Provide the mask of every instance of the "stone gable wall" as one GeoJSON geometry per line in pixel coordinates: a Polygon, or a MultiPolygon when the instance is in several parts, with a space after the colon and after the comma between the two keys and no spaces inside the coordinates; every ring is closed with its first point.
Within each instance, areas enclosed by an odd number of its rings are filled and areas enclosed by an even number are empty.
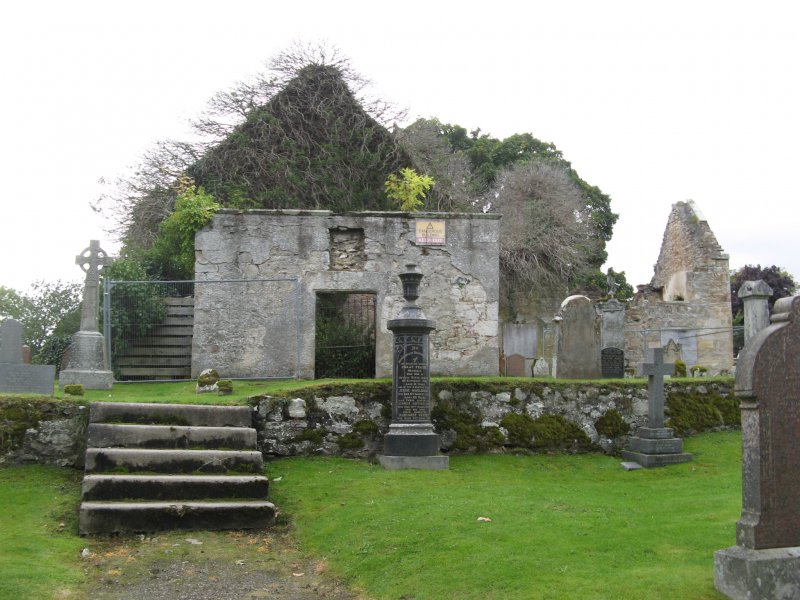
{"type": "Polygon", "coordinates": [[[196,234],[196,279],[206,281],[288,278],[283,282],[196,284],[192,374],[196,376],[203,368],[215,367],[229,377],[296,376],[313,379],[316,292],[345,291],[375,293],[377,314],[376,377],[392,375],[392,337],[384,324],[398,313],[403,303],[398,275],[408,263],[416,263],[424,276],[419,304],[438,326],[431,336],[431,373],[443,375],[494,375],[498,372],[499,250],[499,215],[428,213],[383,213],[371,212],[336,215],[326,211],[221,210],[210,225],[196,234]],[[446,244],[442,246],[418,246],[415,242],[415,220],[428,218],[446,221],[446,244]]]}
{"type": "Polygon", "coordinates": [[[706,221],[693,202],[677,202],[672,208],[653,279],[649,285],[641,286],[627,309],[625,317],[625,344],[626,360],[629,365],[637,365],[645,361],[645,347],[666,346],[671,338],[683,346],[682,354],[687,366],[700,365],[707,367],[711,374],[730,373],[733,365],[733,351],[728,256],[723,251],[706,221]]]}

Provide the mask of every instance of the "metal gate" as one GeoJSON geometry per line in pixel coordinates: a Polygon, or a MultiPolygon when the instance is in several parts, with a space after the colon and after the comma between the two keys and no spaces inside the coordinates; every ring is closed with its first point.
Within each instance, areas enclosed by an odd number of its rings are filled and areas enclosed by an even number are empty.
{"type": "Polygon", "coordinates": [[[373,378],[375,374],[375,352],[376,294],[361,292],[318,292],[316,296],[315,378],[373,378]]]}

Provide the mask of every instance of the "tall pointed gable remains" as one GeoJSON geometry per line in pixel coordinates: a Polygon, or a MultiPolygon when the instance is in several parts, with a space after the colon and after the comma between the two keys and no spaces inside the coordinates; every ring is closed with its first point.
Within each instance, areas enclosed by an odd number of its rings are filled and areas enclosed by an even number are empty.
{"type": "Polygon", "coordinates": [[[730,372],[733,364],[732,328],[730,302],[729,265],[728,256],[717,240],[707,221],[693,201],[674,203],[670,213],[654,275],[649,285],[641,285],[625,314],[626,359],[631,366],[648,360],[647,350],[656,347],[672,347],[678,349],[681,359],[689,366],[705,366],[710,374],[730,372]]]}
{"type": "Polygon", "coordinates": [[[650,285],[656,290],[661,290],[663,301],[690,301],[703,298],[712,289],[727,294],[727,300],[730,301],[728,280],[728,259],[705,218],[693,200],[674,204],[669,217],[654,275],[650,285]],[[724,282],[718,281],[720,273],[724,275],[724,282]]]}

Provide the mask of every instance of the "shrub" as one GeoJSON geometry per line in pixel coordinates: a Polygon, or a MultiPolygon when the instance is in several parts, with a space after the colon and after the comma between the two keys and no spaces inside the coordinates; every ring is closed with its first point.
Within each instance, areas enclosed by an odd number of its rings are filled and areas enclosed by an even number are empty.
{"type": "Polygon", "coordinates": [[[351,449],[359,449],[364,447],[364,441],[355,431],[338,436],[337,443],[340,448],[344,450],[351,449]]]}
{"type": "Polygon", "coordinates": [[[601,435],[611,439],[624,435],[630,432],[630,425],[625,421],[620,413],[614,409],[609,409],[600,417],[595,422],[595,430],[601,435]]]}
{"type": "Polygon", "coordinates": [[[534,434],[535,434],[534,419],[527,414],[509,413],[502,418],[500,425],[507,430],[509,443],[514,446],[528,448],[532,447],[534,434]]]}
{"type": "Polygon", "coordinates": [[[66,384],[63,391],[66,395],[75,396],[84,396],[84,386],[81,384],[66,384]]]}
{"type": "Polygon", "coordinates": [[[674,429],[679,435],[715,427],[740,425],[740,414],[737,399],[733,396],[723,397],[714,395],[698,394],[680,394],[676,393],[669,396],[666,401],[665,414],[669,420],[668,425],[674,429]]]}
{"type": "Polygon", "coordinates": [[[592,442],[581,428],[559,415],[544,414],[533,422],[534,437],[534,447],[540,448],[544,447],[565,449],[570,448],[585,450],[592,448],[592,442]]]}
{"type": "Polygon", "coordinates": [[[687,372],[686,364],[683,360],[677,359],[674,364],[674,377],[687,377],[687,372]]]}

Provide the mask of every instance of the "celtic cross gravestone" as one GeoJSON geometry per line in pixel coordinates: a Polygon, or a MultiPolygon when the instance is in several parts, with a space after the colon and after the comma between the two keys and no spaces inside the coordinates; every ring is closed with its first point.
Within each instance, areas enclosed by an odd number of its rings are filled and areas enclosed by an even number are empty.
{"type": "Polygon", "coordinates": [[[75,261],[86,274],[81,311],[81,328],[73,337],[66,369],[62,370],[59,377],[59,385],[62,389],[66,384],[80,384],[89,389],[111,389],[113,381],[113,374],[108,368],[105,350],[105,341],[102,334],[98,331],[99,285],[101,268],[111,265],[112,260],[100,246],[98,240],[91,240],[89,247],[76,257],[75,261]]]}

